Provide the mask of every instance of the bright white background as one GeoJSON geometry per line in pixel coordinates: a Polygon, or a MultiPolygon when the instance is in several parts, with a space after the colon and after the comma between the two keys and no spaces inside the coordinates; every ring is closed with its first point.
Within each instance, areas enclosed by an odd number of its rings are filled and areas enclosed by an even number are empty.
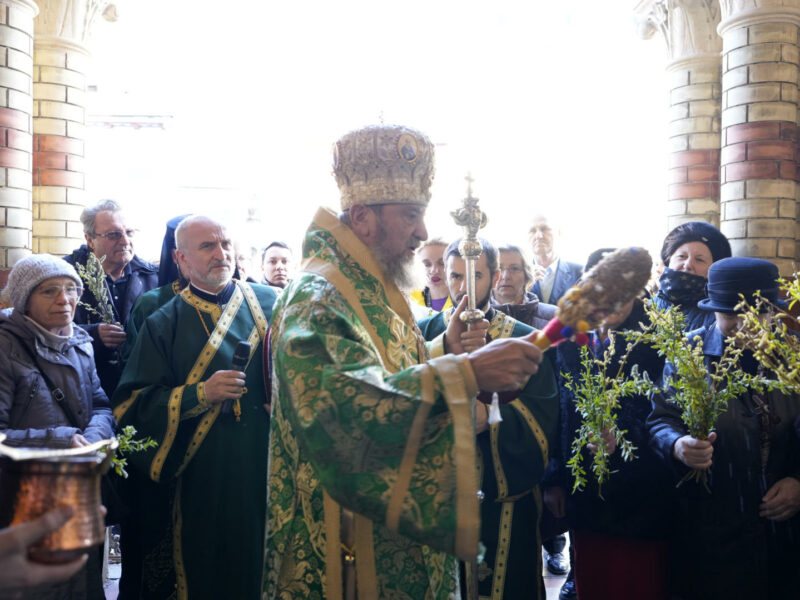
{"type": "Polygon", "coordinates": [[[408,125],[425,131],[437,146],[437,171],[428,221],[430,234],[448,238],[457,234],[448,212],[458,207],[465,193],[464,175],[470,170],[475,180],[474,191],[490,221],[484,235],[496,243],[525,242],[529,219],[537,211],[556,213],[566,223],[561,255],[580,262],[596,247],[635,244],[658,250],[666,230],[667,115],[666,52],[663,40],[638,40],[632,20],[633,3],[574,0],[569,2],[410,0],[402,2],[343,0],[338,2],[300,1],[137,0],[121,4],[118,23],[97,22],[92,43],[94,54],[87,113],[87,189],[90,201],[113,196],[130,207],[142,230],[136,249],[144,258],[157,259],[166,219],[189,211],[224,217],[248,243],[259,247],[278,237],[299,249],[305,227],[319,204],[335,207],[339,196],[331,174],[330,151],[333,141],[351,129],[381,121],[408,125]],[[103,127],[110,114],[127,123],[154,116],[165,128],[103,127]],[[260,221],[245,225],[251,207],[260,221]]]}

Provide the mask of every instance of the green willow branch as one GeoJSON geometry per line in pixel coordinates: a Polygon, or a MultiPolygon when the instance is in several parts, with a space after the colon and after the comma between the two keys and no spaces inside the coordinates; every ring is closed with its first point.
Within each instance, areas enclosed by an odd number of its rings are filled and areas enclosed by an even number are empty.
{"type": "Polygon", "coordinates": [[[85,266],[79,263],[75,264],[78,274],[85,284],[87,289],[92,292],[97,301],[98,306],[96,308],[85,302],[79,300],[78,303],[88,311],[101,319],[104,323],[113,324],[115,320],[112,306],[108,296],[108,289],[106,283],[106,274],[102,266],[105,256],[98,259],[93,252],[89,252],[87,262],[85,266]]]}
{"type": "MultiPolygon", "coordinates": [[[[772,384],[760,376],[751,375],[742,370],[740,360],[744,348],[732,337],[727,340],[721,357],[707,368],[705,364],[702,339],[698,335],[691,340],[685,335],[685,316],[673,306],[663,311],[652,304],[647,304],[646,311],[651,324],[640,332],[631,332],[631,337],[649,344],[674,367],[675,375],[663,381],[663,390],[672,389],[671,401],[681,409],[681,417],[691,437],[706,441],[714,428],[720,415],[726,411],[729,401],[751,389],[759,391],[772,384]]],[[[708,470],[693,470],[677,484],[693,479],[707,487],[708,470]]]]}
{"type": "Polygon", "coordinates": [[[138,431],[134,427],[129,425],[123,428],[116,436],[119,446],[111,463],[111,466],[119,476],[127,478],[128,474],[125,468],[127,465],[127,459],[125,455],[133,452],[137,452],[158,446],[157,442],[149,437],[136,440],[134,437],[138,431]]]}
{"type": "Polygon", "coordinates": [[[598,484],[598,494],[602,499],[602,486],[609,478],[612,473],[609,466],[610,456],[605,439],[606,434],[613,435],[623,460],[627,462],[634,459],[636,447],[624,437],[627,431],[620,428],[617,421],[622,399],[639,394],[646,394],[653,386],[646,372],[640,376],[638,366],[634,365],[629,376],[624,375],[624,367],[631,352],[638,342],[628,343],[625,354],[616,373],[612,376],[608,372],[614,356],[616,340],[614,334],[609,334],[609,344],[600,358],[594,356],[586,345],[580,348],[580,374],[576,382],[570,373],[563,373],[567,389],[572,392],[576,410],[581,417],[581,424],[571,445],[571,456],[567,463],[574,481],[572,493],[585,489],[588,477],[585,465],[584,451],[591,442],[597,448],[591,458],[591,470],[598,484]]]}

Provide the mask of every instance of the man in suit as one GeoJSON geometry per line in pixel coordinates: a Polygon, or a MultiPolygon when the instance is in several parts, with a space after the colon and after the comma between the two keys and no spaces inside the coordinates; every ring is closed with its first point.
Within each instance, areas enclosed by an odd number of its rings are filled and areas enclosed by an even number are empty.
{"type": "Polygon", "coordinates": [[[533,271],[535,283],[532,289],[542,303],[556,304],[566,291],[574,285],[582,274],[582,266],[578,264],[561,260],[557,253],[557,244],[560,232],[558,228],[553,221],[544,215],[539,214],[534,217],[529,233],[534,262],[533,271]]]}

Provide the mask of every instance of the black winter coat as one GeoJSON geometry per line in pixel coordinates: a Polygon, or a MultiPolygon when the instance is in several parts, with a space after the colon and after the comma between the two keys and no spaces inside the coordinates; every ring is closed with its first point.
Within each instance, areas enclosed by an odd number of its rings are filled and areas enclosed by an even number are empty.
{"type": "MultiPolygon", "coordinates": [[[[118,383],[124,366],[119,357],[120,353],[106,347],[99,338],[98,327],[101,322],[100,318],[79,304],[73,321],[91,335],[95,353],[96,367],[103,389],[110,398],[118,383]]],[[[134,255],[129,265],[130,271],[125,296],[116,301],[109,295],[117,319],[124,329],[127,325],[131,311],[137,299],[144,293],[158,286],[158,268],[134,255]]],[[[85,244],[63,259],[74,266],[80,264],[85,266],[91,251],[85,244]]],[[[94,308],[98,307],[98,301],[85,285],[81,300],[94,308]]]]}
{"type": "MultiPolygon", "coordinates": [[[[693,481],[684,482],[678,489],[677,521],[671,552],[671,580],[678,598],[711,600],[722,599],[800,598],[800,519],[797,515],[784,522],[771,521],[758,516],[761,498],[774,483],[785,477],[800,478],[800,445],[794,426],[800,412],[800,397],[767,392],[761,395],[769,411],[761,417],[754,393],[750,392],[730,402],[727,410],[719,417],[709,480],[710,493],[693,481]]],[[[670,402],[672,390],[653,398],[653,409],[648,421],[653,449],[673,471],[676,483],[689,469],[672,456],[675,441],[687,433],[677,406],[670,402]]],[[[708,328],[689,332],[689,338],[699,335],[703,339],[706,366],[720,358],[724,348],[724,337],[714,324],[708,328]]],[[[663,373],[665,381],[675,370],[668,362],[663,373]]],[[[755,360],[745,356],[749,371],[756,372],[755,360]]]]}
{"type": "MultiPolygon", "coordinates": [[[[651,407],[648,399],[640,396],[623,399],[618,421],[620,428],[627,431],[626,437],[636,448],[634,461],[625,462],[618,450],[610,458],[611,475],[602,487],[603,498],[599,497],[597,483],[590,471],[591,458],[586,450],[587,486],[582,492],[571,493],[573,482],[565,462],[571,457],[571,444],[580,425],[580,416],[576,411],[573,393],[565,387],[565,374],[570,374],[574,382],[578,382],[582,371],[580,363],[580,347],[570,341],[558,345],[558,367],[561,398],[561,433],[544,486],[561,485],[567,490],[567,515],[571,529],[588,531],[610,536],[652,540],[665,539],[671,525],[670,518],[671,501],[674,484],[670,483],[670,474],[649,446],[649,434],[645,423],[651,407]]],[[[635,348],[624,369],[628,375],[633,365],[638,364],[640,373],[647,372],[654,381],[658,379],[663,367],[663,361],[652,348],[641,344],[635,348]]],[[[637,300],[630,315],[618,330],[638,329],[638,323],[647,321],[641,301],[637,300]]],[[[626,342],[621,332],[617,337],[610,373],[616,373],[619,363],[626,351],[626,342]]],[[[592,333],[589,346],[599,355],[606,350],[592,333]]]]}

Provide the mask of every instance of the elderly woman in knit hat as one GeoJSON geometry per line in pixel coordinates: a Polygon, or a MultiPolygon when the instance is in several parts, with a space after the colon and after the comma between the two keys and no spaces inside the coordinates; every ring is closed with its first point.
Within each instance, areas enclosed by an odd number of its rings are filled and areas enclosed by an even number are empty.
{"type": "MultiPolygon", "coordinates": [[[[18,446],[67,448],[84,446],[113,436],[115,426],[109,402],[96,373],[91,336],[71,322],[82,290],[81,281],[74,268],[62,259],[47,254],[31,255],[18,262],[11,271],[4,293],[14,306],[9,316],[5,310],[0,316],[0,428],[7,436],[5,444],[18,446]]],[[[103,599],[101,555],[100,551],[90,553],[86,567],[62,584],[45,586],[25,596],[44,600],[103,599]]]]}
{"type": "Polygon", "coordinates": [[[709,325],[714,320],[714,315],[698,308],[696,303],[706,296],[707,275],[710,265],[717,261],[731,256],[731,249],[727,238],[714,226],[706,222],[692,221],[680,225],[669,232],[664,241],[661,252],[661,257],[665,267],[659,280],[659,288],[654,300],[657,307],[664,309],[678,305],[686,318],[686,331],[709,325]]]}
{"type": "Polygon", "coordinates": [[[42,254],[30,256],[18,262],[10,273],[5,292],[15,307],[9,316],[0,322],[0,430],[7,435],[6,444],[45,447],[78,447],[113,436],[114,422],[107,396],[102,390],[96,373],[90,336],[80,328],[73,326],[72,320],[82,289],[81,281],[73,267],[61,259],[50,255],[42,254]]]}

